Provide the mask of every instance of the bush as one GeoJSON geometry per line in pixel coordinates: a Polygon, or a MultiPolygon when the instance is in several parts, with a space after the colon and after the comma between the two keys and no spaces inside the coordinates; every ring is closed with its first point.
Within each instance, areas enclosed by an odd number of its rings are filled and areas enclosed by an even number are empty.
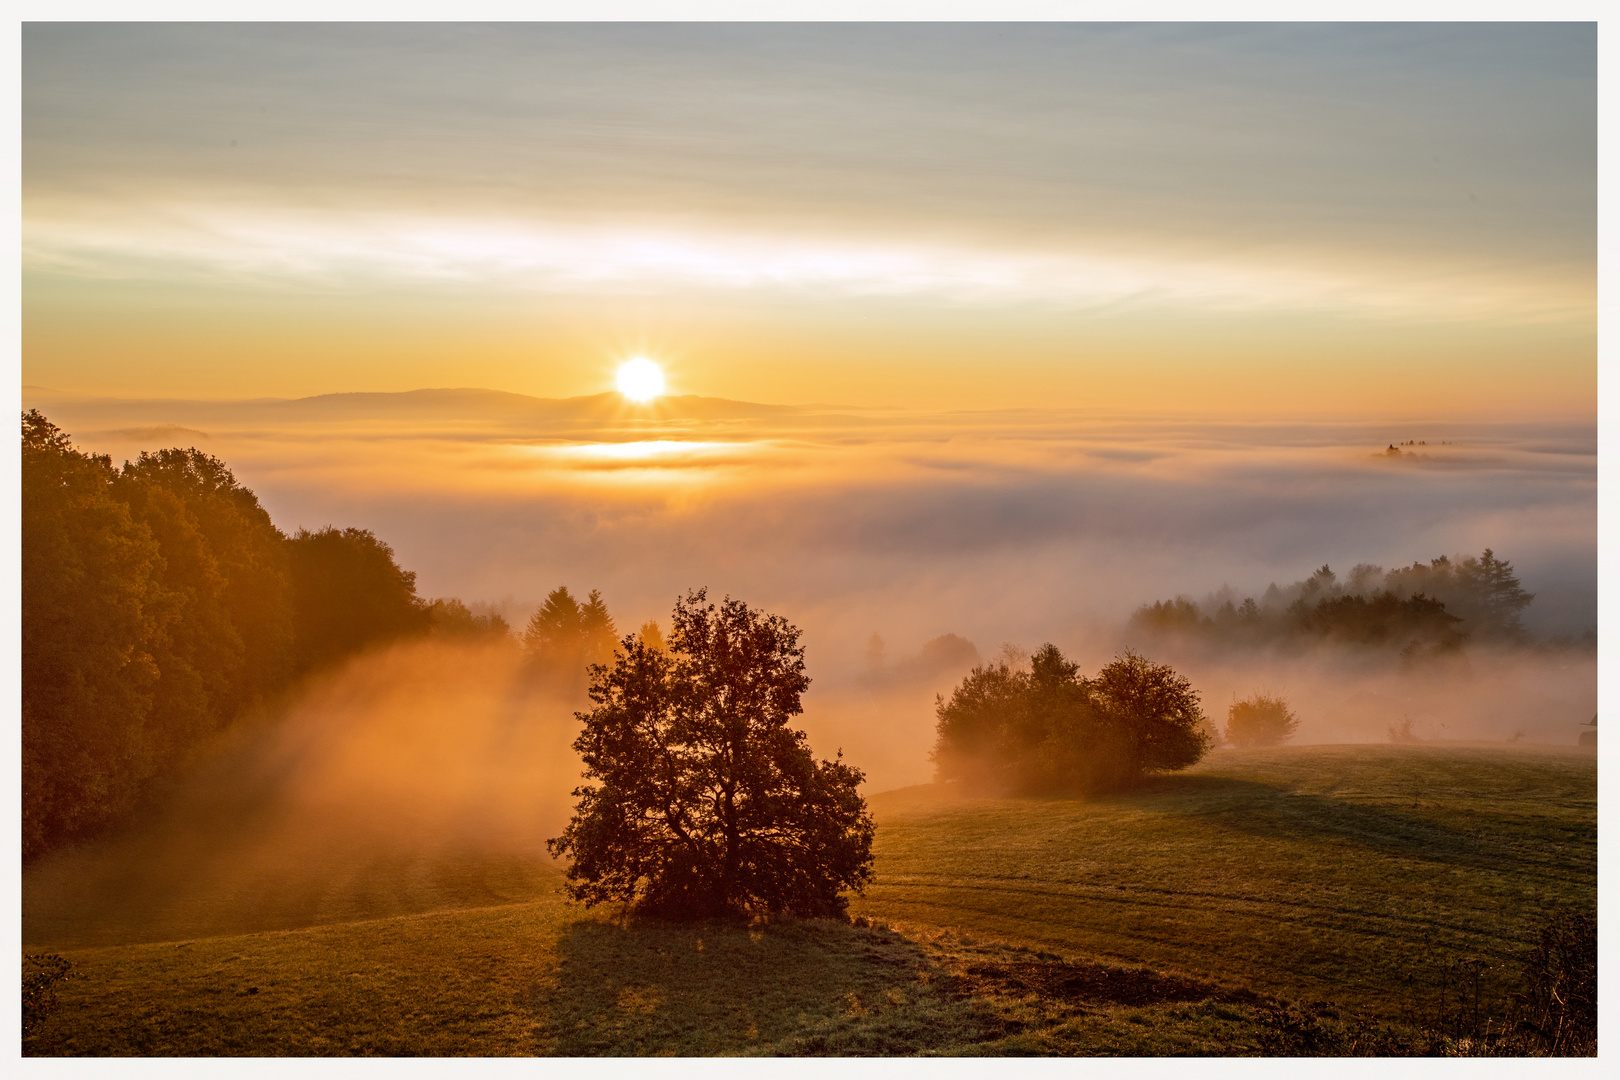
{"type": "Polygon", "coordinates": [[[939,779],[978,788],[1030,794],[1095,792],[1131,785],[1148,772],[1181,769],[1199,760],[1211,744],[1207,720],[1187,679],[1128,650],[1088,680],[1049,643],[1031,657],[1027,672],[1004,660],[974,668],[948,699],[937,698],[937,742],[932,755],[939,779]]]}
{"type": "Polygon", "coordinates": [[[1258,693],[1246,699],[1234,702],[1229,708],[1225,739],[1234,746],[1243,747],[1280,745],[1293,735],[1298,725],[1298,719],[1281,696],[1258,693]]]}

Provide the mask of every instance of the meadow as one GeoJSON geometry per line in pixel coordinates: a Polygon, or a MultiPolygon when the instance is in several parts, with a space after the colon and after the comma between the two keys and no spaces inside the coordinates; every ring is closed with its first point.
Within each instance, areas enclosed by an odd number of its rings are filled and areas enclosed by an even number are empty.
{"type": "Polygon", "coordinates": [[[1596,756],[1570,747],[1428,744],[1323,746],[1216,752],[1185,773],[1160,777],[1134,792],[1089,800],[967,798],[940,784],[879,793],[869,800],[877,822],[876,883],[850,906],[852,919],[667,924],[564,903],[555,867],[460,867],[407,896],[394,879],[428,872],[395,862],[355,863],[342,921],[163,941],[129,927],[124,944],[106,944],[103,929],[25,905],[25,953],[57,952],[74,964],[56,1012],[26,1049],[44,1055],[272,1054],[1215,1054],[1384,1052],[1440,1028],[1468,994],[1488,1013],[1504,1000],[1538,919],[1558,908],[1594,913],[1596,902],[1596,756]],[[383,897],[385,917],[366,918],[366,895],[383,897]]]}

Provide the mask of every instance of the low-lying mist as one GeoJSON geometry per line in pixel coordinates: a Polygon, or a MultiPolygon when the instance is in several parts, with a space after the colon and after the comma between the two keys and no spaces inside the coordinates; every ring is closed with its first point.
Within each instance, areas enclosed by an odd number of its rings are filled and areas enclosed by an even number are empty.
{"type": "MultiPolygon", "coordinates": [[[[1410,667],[1346,648],[1211,653],[1166,642],[1151,655],[1188,675],[1218,727],[1231,701],[1260,689],[1284,695],[1302,720],[1294,742],[1387,741],[1391,727],[1421,739],[1571,743],[1596,709],[1596,661],[1590,650],[1536,646],[1554,633],[1577,638],[1596,627],[1596,446],[1591,424],[1215,425],[1056,413],[902,416],[701,402],[627,418],[595,399],[529,405],[530,399],[403,395],[248,405],[50,400],[28,391],[86,450],[124,456],[165,443],[193,444],[226,460],[284,530],[356,525],[389,542],[425,597],[457,597],[520,628],[551,588],[599,589],[621,632],[668,615],[674,597],[698,585],[786,617],[803,629],[811,684],[801,722],[818,757],[842,750],[873,792],[930,781],[935,699],[1007,643],[1029,651],[1050,640],[1091,675],[1123,648],[1128,617],[1143,602],[1230,587],[1242,596],[1302,577],[1327,560],[1339,571],[1494,548],[1536,597],[1523,616],[1533,644],[1517,649],[1470,643],[1455,662],[1410,667]],[[1417,438],[1422,452],[1387,455],[1385,443],[1417,438]]],[[[516,646],[418,642],[362,658],[312,685],[276,713],[252,719],[191,778],[112,839],[43,858],[24,878],[26,941],[161,939],[528,897],[556,883],[542,844],[563,826],[577,779],[575,701],[544,692],[525,676],[516,646]]]]}
{"type": "Polygon", "coordinates": [[[313,682],[285,706],[251,720],[114,836],[42,858],[24,877],[24,940],[31,942],[164,940],[382,916],[446,906],[521,900],[556,886],[543,845],[565,823],[581,765],[570,746],[579,729],[571,714],[577,702],[561,700],[531,679],[516,647],[420,641],[366,655],[313,682]]]}
{"type": "MultiPolygon", "coordinates": [[[[548,893],[559,884],[543,845],[567,820],[581,765],[570,745],[580,729],[573,712],[587,704],[538,685],[512,643],[459,644],[427,639],[368,654],[313,682],[285,706],[255,718],[113,837],[44,857],[23,878],[24,938],[30,945],[167,940],[394,915],[449,906],[517,902],[548,893]]],[[[1231,700],[1260,688],[1284,695],[1302,720],[1294,743],[1387,741],[1398,727],[1420,740],[1574,743],[1580,724],[1595,711],[1596,659],[1587,653],[1525,649],[1470,653],[1459,663],[1413,671],[1324,649],[1314,654],[1208,658],[1161,653],[1192,679],[1218,727],[1231,700]]],[[[867,793],[931,781],[935,694],[948,692],[973,664],[995,653],[956,637],[869,667],[860,679],[810,690],[801,722],[818,757],[840,750],[868,775],[867,793]]],[[[1113,644],[1099,639],[1070,647],[1087,675],[1105,663],[1113,644]]]]}
{"type": "Polygon", "coordinates": [[[1534,634],[1578,637],[1596,625],[1596,438],[1592,423],[1212,423],[1057,410],[937,414],[783,407],[682,397],[639,412],[600,398],[549,401],[475,391],[340,395],[296,401],[231,403],[87,400],[26,389],[27,403],[39,405],[87,449],[125,457],[159,443],[193,444],[226,460],[284,530],[357,525],[388,541],[425,595],[495,603],[516,627],[556,585],[600,590],[622,627],[666,616],[675,597],[698,585],[783,614],[806,630],[818,679],[844,681],[864,669],[866,640],[874,631],[904,649],[955,632],[984,647],[1113,628],[1144,602],[1230,586],[1244,596],[1306,575],[1326,560],[1342,573],[1361,561],[1396,567],[1441,554],[1495,549],[1537,597],[1524,619],[1534,634]],[[1385,444],[1410,438],[1425,444],[1391,458],[1385,444]]]}
{"type": "MultiPolygon", "coordinates": [[[[1301,719],[1291,744],[1386,742],[1403,727],[1417,741],[1527,742],[1574,746],[1583,727],[1597,711],[1597,659],[1590,651],[1499,648],[1466,650],[1456,661],[1406,670],[1385,655],[1360,654],[1330,647],[1287,654],[1267,651],[1211,656],[1170,646],[1153,650],[1150,657],[1188,675],[1215,727],[1224,729],[1229,705],[1258,691],[1281,694],[1301,719]]],[[[928,755],[935,738],[935,694],[946,696],[972,665],[966,662],[937,668],[926,675],[888,684],[858,683],[810,689],[803,723],[819,753],[841,747],[853,763],[867,771],[870,792],[931,781],[934,775],[928,755]]],[[[1050,638],[1081,667],[1081,675],[1092,676],[1125,646],[1117,635],[1102,633],[1050,638]]],[[[1043,641],[1006,643],[1027,654],[1043,641]]],[[[994,647],[978,649],[987,660],[1002,651],[994,647]]]]}

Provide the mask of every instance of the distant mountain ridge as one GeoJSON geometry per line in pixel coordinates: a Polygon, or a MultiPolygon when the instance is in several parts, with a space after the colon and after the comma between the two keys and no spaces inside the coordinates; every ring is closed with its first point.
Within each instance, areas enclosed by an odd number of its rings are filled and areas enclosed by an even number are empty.
{"type": "Polygon", "coordinates": [[[478,420],[554,424],[615,422],[747,419],[793,415],[807,411],[806,407],[773,405],[691,395],[667,395],[644,404],[635,403],[614,392],[560,399],[544,398],[481,388],[440,388],[395,392],[345,392],[290,399],[266,398],[221,401],[96,397],[24,386],[24,406],[71,413],[76,423],[129,422],[193,425],[213,423],[289,423],[344,420],[354,421],[403,419],[478,420]]]}

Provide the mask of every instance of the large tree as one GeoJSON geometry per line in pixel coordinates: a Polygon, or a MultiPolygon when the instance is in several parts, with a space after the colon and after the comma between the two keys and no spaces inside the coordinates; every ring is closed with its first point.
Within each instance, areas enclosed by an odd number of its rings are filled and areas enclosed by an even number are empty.
{"type": "MultiPolygon", "coordinates": [[[[115,492],[139,519],[148,521],[155,536],[163,539],[166,529],[197,534],[207,552],[198,558],[165,554],[170,573],[214,574],[218,580],[214,602],[229,627],[221,636],[242,657],[232,675],[235,697],[226,704],[227,713],[282,686],[291,675],[294,661],[294,626],[287,538],[276,528],[253,491],[241,484],[223,461],[194,448],[142,452],[134,462],[125,461],[115,492]],[[165,523],[160,492],[181,503],[185,513],[173,524],[165,523]]],[[[210,591],[199,582],[185,584],[198,599],[210,591]]]]}
{"type": "Polygon", "coordinates": [[[680,917],[703,917],[754,910],[817,917],[839,914],[846,906],[842,890],[860,890],[871,877],[872,822],[857,788],[865,776],[840,760],[814,760],[804,733],[789,726],[808,684],[798,630],[789,623],[729,598],[719,606],[706,602],[706,592],[698,589],[676,602],[668,650],[651,647],[645,637],[626,637],[610,665],[593,666],[590,696],[596,707],[579,715],[585,727],[573,747],[582,755],[589,783],[574,790],[579,802],[565,832],[547,844],[554,856],[570,856],[568,891],[588,905],[608,901],[634,902],[641,910],[680,917]]]}
{"type": "Polygon", "coordinates": [[[415,597],[414,575],[396,566],[391,549],[367,531],[329,529],[288,539],[222,461],[192,447],[144,453],[118,471],[107,456],[78,451],[69,437],[35,409],[22,416],[21,487],[22,848],[27,860],[69,841],[87,838],[124,817],[163,777],[179,770],[248,707],[284,690],[301,672],[339,662],[355,650],[430,627],[506,632],[497,617],[476,618],[455,600],[427,606],[415,597]]]}

